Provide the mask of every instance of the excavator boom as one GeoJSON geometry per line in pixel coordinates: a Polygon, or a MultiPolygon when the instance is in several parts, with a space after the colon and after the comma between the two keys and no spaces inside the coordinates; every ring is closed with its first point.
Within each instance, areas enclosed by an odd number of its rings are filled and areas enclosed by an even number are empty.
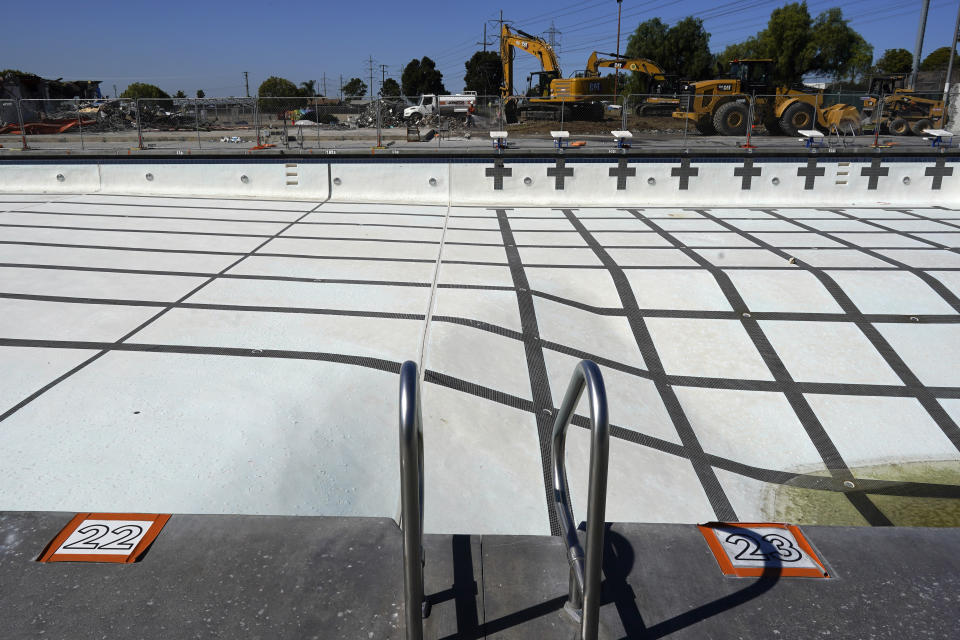
{"type": "Polygon", "coordinates": [[[543,39],[518,30],[514,33],[505,23],[501,28],[500,47],[500,54],[503,66],[503,84],[500,91],[504,97],[514,95],[513,78],[513,52],[515,48],[537,57],[543,71],[552,74],[557,78],[562,77],[557,57],[552,47],[543,39]]]}
{"type": "Polygon", "coordinates": [[[664,77],[665,71],[661,67],[651,60],[643,58],[629,58],[625,56],[619,56],[616,54],[605,54],[594,51],[589,58],[587,63],[586,72],[587,76],[599,76],[599,68],[617,68],[628,71],[633,71],[647,74],[653,76],[657,76],[664,77]],[[600,58],[601,55],[610,56],[609,58],[600,58]]]}

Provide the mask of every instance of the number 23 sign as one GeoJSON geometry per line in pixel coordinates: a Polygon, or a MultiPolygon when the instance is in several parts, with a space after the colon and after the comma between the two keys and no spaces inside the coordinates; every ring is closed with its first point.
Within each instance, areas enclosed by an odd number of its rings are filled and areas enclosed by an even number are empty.
{"type": "Polygon", "coordinates": [[[135,562],[157,537],[171,516],[163,514],[80,513],[73,518],[46,548],[39,558],[39,562],[101,562],[124,563],[135,562]]]}
{"type": "Polygon", "coordinates": [[[699,527],[724,574],[744,577],[759,576],[773,572],[782,577],[800,577],[829,578],[825,566],[797,526],[778,523],[710,523],[699,527]]]}

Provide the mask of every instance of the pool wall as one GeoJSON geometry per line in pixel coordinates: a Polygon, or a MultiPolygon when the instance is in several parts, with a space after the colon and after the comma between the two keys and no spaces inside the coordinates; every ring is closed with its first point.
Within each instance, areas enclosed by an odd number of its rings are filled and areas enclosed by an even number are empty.
{"type": "Polygon", "coordinates": [[[591,158],[564,157],[418,158],[229,158],[146,159],[142,158],[19,160],[0,160],[0,188],[6,192],[39,193],[92,193],[164,196],[247,197],[317,200],[494,206],[562,206],[566,205],[621,206],[757,206],[790,204],[794,206],[951,206],[960,196],[960,155],[939,153],[923,155],[837,155],[829,154],[767,157],[644,157],[622,156],[591,158]]]}

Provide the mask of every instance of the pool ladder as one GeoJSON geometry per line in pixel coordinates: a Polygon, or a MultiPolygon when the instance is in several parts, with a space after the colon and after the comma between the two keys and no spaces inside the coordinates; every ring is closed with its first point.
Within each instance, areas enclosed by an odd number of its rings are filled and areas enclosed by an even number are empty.
{"type": "MultiPolygon", "coordinates": [[[[609,450],[609,421],[605,388],[599,368],[592,361],[584,360],[576,366],[554,423],[551,442],[553,489],[553,502],[562,530],[570,573],[568,599],[564,608],[580,626],[580,640],[596,640],[598,635],[609,450]],[[565,447],[567,430],[585,388],[590,406],[591,433],[585,551],[580,542],[573,514],[565,465],[565,447]]],[[[399,424],[401,495],[400,525],[403,535],[404,605],[407,640],[423,640],[423,618],[430,613],[424,594],[423,506],[423,450],[422,425],[416,364],[407,360],[400,368],[399,404],[399,424]]]]}

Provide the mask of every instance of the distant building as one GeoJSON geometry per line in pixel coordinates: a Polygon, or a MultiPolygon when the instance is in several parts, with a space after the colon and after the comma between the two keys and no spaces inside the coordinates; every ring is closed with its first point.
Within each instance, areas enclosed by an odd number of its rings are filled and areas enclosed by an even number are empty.
{"type": "MultiPolygon", "coordinates": [[[[12,70],[0,71],[0,102],[4,99],[20,99],[22,115],[25,121],[37,118],[39,114],[59,111],[63,107],[56,101],[78,99],[83,100],[102,99],[99,85],[101,81],[87,80],[69,81],[45,79],[36,75],[12,70]]],[[[16,110],[11,103],[0,105],[0,120],[13,121],[17,119],[16,110]]]]}

